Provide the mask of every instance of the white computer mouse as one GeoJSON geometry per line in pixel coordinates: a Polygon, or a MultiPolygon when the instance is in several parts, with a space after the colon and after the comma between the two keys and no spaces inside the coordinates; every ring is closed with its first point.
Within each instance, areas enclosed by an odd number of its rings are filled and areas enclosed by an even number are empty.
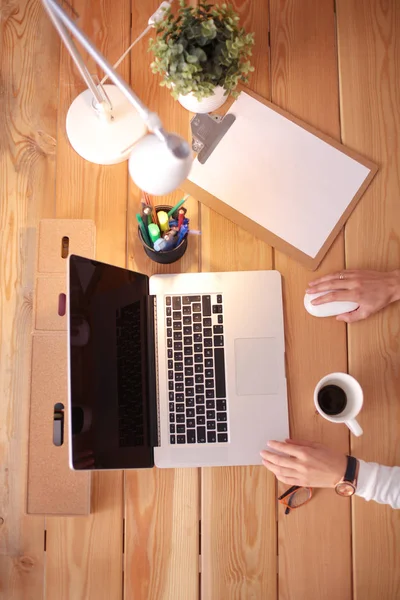
{"type": "Polygon", "coordinates": [[[355,311],[359,306],[356,302],[346,301],[336,301],[325,303],[327,304],[315,305],[311,304],[311,301],[330,292],[326,291],[313,294],[305,294],[304,299],[304,305],[308,313],[316,317],[328,317],[355,311]]]}

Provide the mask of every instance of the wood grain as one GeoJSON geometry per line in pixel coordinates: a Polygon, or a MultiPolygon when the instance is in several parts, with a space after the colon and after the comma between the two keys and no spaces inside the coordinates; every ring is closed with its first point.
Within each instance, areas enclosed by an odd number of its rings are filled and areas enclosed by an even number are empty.
{"type": "Polygon", "coordinates": [[[198,469],[153,469],[145,472],[126,472],[126,493],[125,516],[126,527],[125,542],[125,598],[132,600],[195,600],[198,596],[199,568],[199,502],[198,469]]]}
{"type": "MultiPolygon", "coordinates": [[[[202,469],[202,514],[201,518],[202,562],[201,595],[204,600],[251,598],[275,599],[277,594],[276,575],[276,557],[275,482],[273,477],[260,467],[234,467],[224,468],[202,469]]],[[[201,209],[202,238],[201,267],[202,271],[218,271],[268,269],[272,267],[272,252],[269,246],[202,204],[201,209]]],[[[252,1],[237,1],[233,3],[247,31],[254,31],[256,41],[253,60],[256,70],[248,87],[268,98],[269,94],[268,9],[268,4],[262,0],[252,1]]]]}
{"type": "Polygon", "coordinates": [[[54,208],[55,150],[59,41],[38,0],[17,0],[13,2],[0,2],[0,253],[0,407],[1,411],[0,432],[0,597],[9,600],[40,600],[43,596],[44,536],[44,518],[26,517],[27,437],[31,344],[32,303],[35,263],[35,229],[40,218],[52,216],[54,208]]]}
{"type": "MultiPolygon", "coordinates": [[[[272,101],[329,135],[339,140],[339,104],[335,39],[334,5],[330,0],[307,0],[303,2],[271,0],[271,49],[272,101]]],[[[275,258],[275,267],[284,275],[284,284],[287,368],[289,389],[290,429],[292,438],[322,441],[335,448],[348,452],[348,433],[345,428],[328,423],[316,415],[312,399],[315,385],[322,376],[332,371],[347,371],[345,326],[331,319],[313,319],[303,308],[303,297],[311,274],[298,264],[277,252],[275,258]]],[[[301,600],[305,598],[352,598],[351,575],[350,508],[348,501],[341,499],[331,490],[318,490],[311,502],[288,517],[279,510],[279,597],[286,600],[301,600]]],[[[343,267],[343,236],[340,234],[318,271],[323,274],[343,267]]]]}
{"type": "MultiPolygon", "coordinates": [[[[126,495],[124,504],[122,473],[97,473],[93,479],[93,514],[87,518],[47,518],[47,550],[44,554],[44,519],[25,516],[26,442],[35,227],[41,217],[94,217],[97,226],[99,259],[147,272],[270,268],[274,263],[271,248],[203,206],[198,221],[196,200],[188,202],[191,218],[203,231],[200,250],[193,239],[182,262],[162,269],[146,259],[138,242],[134,217],[140,193],[132,185],[129,190],[126,164],[106,168],[88,164],[75,154],[65,138],[65,116],[72,99],[85,88],[63,48],[60,69],[58,36],[37,0],[0,0],[0,164],[1,170],[0,241],[0,405],[5,418],[0,421],[0,598],[6,600],[72,600],[113,599],[146,600],[195,599],[199,596],[198,575],[199,492],[202,496],[202,597],[206,600],[240,598],[297,600],[351,598],[350,504],[321,489],[307,506],[285,518],[279,511],[279,537],[275,527],[275,480],[262,469],[203,469],[200,482],[197,470],[126,472],[126,495]],[[125,562],[123,558],[123,510],[126,518],[125,562]],[[276,579],[276,545],[279,550],[279,591],[276,579]]],[[[346,266],[384,269],[399,268],[399,138],[400,6],[397,0],[337,0],[342,142],[380,164],[379,173],[346,227],[346,266]]],[[[270,0],[270,16],[266,0],[235,0],[246,28],[256,31],[256,69],[249,87],[327,134],[339,139],[338,77],[332,0],[270,0]],[[271,30],[271,57],[268,51],[268,22],[271,30]]],[[[332,320],[317,322],[303,312],[302,299],[309,273],[279,253],[274,265],[283,273],[292,435],[323,441],[347,451],[347,431],[322,422],[313,412],[311,396],[317,378],[334,369],[346,370],[346,343],[344,326],[332,320]]],[[[399,464],[398,428],[399,424],[399,306],[393,306],[372,319],[349,327],[349,368],[364,386],[366,402],[360,420],[366,433],[351,444],[354,455],[388,464],[399,464]]],[[[353,504],[354,594],[355,600],[398,600],[400,583],[396,559],[400,548],[398,512],[357,498],[353,504]]],[[[130,0],[117,3],[107,0],[88,4],[81,0],[73,2],[80,16],[79,23],[113,63],[129,43],[130,0]]],[[[149,74],[146,39],[118,69],[128,81],[131,66],[133,87],[162,117],[167,127],[188,136],[189,116],[149,74]]],[[[132,0],[133,36],[141,31],[159,0],[132,0]]],[[[343,267],[344,242],[340,236],[318,272],[326,273],[343,267]]],[[[178,199],[178,192],[166,200],[178,199]]]]}
{"type": "Polygon", "coordinates": [[[46,591],[45,598],[49,600],[105,600],[122,598],[122,588],[123,574],[122,570],[123,540],[122,472],[92,473],[92,514],[87,517],[46,517],[47,539],[46,566],[46,591]]]}
{"type": "MultiPolygon", "coordinates": [[[[197,469],[185,469],[171,470],[154,469],[137,472],[126,472],[125,509],[125,600],[194,600],[198,597],[199,567],[199,492],[197,469]]],[[[168,90],[159,86],[159,78],[152,74],[149,67],[152,57],[147,50],[151,33],[133,48],[131,59],[132,88],[150,108],[158,113],[168,131],[175,132],[189,140],[189,113],[173,100],[168,90]]],[[[199,267],[198,236],[189,236],[187,252],[180,261],[170,265],[160,265],[152,261],[146,256],[138,238],[135,214],[140,210],[141,192],[131,181],[128,212],[128,267],[150,275],[156,273],[198,271],[199,267]]],[[[132,36],[134,40],[144,28],[149,17],[159,6],[158,0],[137,1],[132,0],[132,36]]],[[[198,204],[191,198],[185,205],[188,210],[191,228],[198,229],[198,204]]],[[[154,198],[156,204],[174,205],[183,195],[181,190],[165,196],[154,198]]]]}
{"type": "MultiPolygon", "coordinates": [[[[46,598],[59,600],[70,599],[76,600],[122,598],[123,579],[123,472],[115,471],[94,474],[92,481],[92,513],[90,517],[66,518],[48,518],[47,525],[46,598]]],[[[126,262],[127,163],[104,167],[89,163],[76,154],[68,142],[65,132],[65,117],[70,104],[77,94],[84,90],[84,86],[66,50],[62,47],[60,70],[56,195],[56,216],[67,218],[91,218],[96,222],[97,238],[96,256],[100,260],[123,266],[126,262]]],[[[128,0],[116,3],[111,0],[88,4],[82,0],[76,0],[72,5],[79,15],[79,25],[109,60],[113,63],[130,43],[130,5],[128,0]]],[[[130,72],[124,63],[120,72],[126,77],[130,72]]],[[[88,61],[90,72],[97,72],[92,61],[88,61]]]]}
{"type": "Polygon", "coordinates": [[[202,598],[207,599],[273,599],[277,598],[276,561],[277,534],[275,513],[276,503],[276,488],[274,478],[262,467],[228,467],[224,468],[202,468],[202,512],[201,529],[202,551],[202,598]]]}
{"type": "MultiPolygon", "coordinates": [[[[400,267],[400,110],[400,89],[398,84],[400,68],[400,4],[394,0],[382,2],[352,0],[346,1],[339,0],[337,6],[341,93],[341,117],[343,142],[368,155],[380,165],[380,171],[346,227],[346,263],[349,268],[367,268],[387,270],[400,267]]],[[[365,403],[360,419],[364,432],[363,436],[352,440],[352,453],[366,460],[389,465],[400,465],[399,428],[400,422],[399,337],[400,319],[398,303],[364,322],[349,326],[349,370],[360,381],[365,393],[365,403]]],[[[356,498],[353,506],[354,584],[354,597],[358,600],[373,600],[378,597],[393,600],[400,597],[400,575],[397,567],[400,544],[400,513],[390,508],[356,498]]]]}

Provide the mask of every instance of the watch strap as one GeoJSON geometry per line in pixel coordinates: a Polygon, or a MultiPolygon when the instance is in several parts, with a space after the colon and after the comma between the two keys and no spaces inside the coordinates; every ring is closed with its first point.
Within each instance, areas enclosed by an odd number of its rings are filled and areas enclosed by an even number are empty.
{"type": "Polygon", "coordinates": [[[355,481],[357,473],[357,468],[358,462],[356,458],[352,456],[348,455],[347,458],[347,465],[345,473],[342,481],[346,481],[352,483],[355,481]]]}

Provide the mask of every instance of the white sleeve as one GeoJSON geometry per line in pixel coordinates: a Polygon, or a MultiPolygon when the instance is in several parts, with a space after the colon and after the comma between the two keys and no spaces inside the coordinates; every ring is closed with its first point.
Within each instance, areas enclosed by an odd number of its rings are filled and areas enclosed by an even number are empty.
{"type": "Polygon", "coordinates": [[[379,465],[375,463],[369,463],[359,460],[360,465],[359,470],[356,494],[368,501],[373,500],[379,503],[388,504],[393,508],[400,508],[400,467],[391,467],[379,465]]]}

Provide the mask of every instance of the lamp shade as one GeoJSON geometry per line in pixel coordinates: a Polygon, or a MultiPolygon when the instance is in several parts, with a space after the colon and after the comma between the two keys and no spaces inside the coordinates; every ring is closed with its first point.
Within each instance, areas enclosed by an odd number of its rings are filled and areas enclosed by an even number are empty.
{"type": "Polygon", "coordinates": [[[139,188],[152,195],[165,195],[176,189],[187,177],[190,171],[193,159],[191,150],[187,142],[175,134],[168,134],[168,142],[162,141],[153,134],[148,134],[136,143],[129,158],[129,173],[133,180],[139,188]]]}

